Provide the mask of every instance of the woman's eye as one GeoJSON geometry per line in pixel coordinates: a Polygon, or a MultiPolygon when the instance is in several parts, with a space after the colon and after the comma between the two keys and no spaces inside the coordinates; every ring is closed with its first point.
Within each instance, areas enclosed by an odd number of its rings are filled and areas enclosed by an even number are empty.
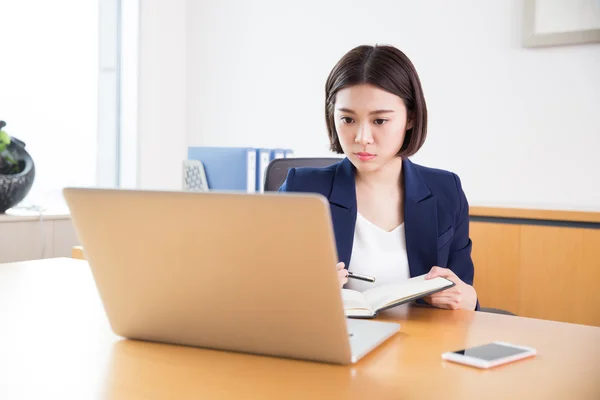
{"type": "Polygon", "coordinates": [[[344,123],[349,124],[353,122],[354,122],[352,118],[348,117],[342,117],[341,120],[344,123]]]}
{"type": "Polygon", "coordinates": [[[374,120],[374,122],[376,125],[382,125],[386,122],[388,121],[385,119],[378,119],[374,120]]]}

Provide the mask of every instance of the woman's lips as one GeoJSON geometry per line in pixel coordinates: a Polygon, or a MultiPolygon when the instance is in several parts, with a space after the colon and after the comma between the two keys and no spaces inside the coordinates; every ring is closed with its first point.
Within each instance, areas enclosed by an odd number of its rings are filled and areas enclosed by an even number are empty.
{"type": "Polygon", "coordinates": [[[360,152],[356,153],[357,156],[360,161],[367,161],[371,160],[376,157],[376,155],[371,153],[365,152],[360,152]]]}

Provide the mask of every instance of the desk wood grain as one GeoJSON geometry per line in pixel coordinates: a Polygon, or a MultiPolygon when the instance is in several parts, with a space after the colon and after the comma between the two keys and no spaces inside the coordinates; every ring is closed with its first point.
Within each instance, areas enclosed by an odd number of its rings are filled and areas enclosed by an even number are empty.
{"type": "Polygon", "coordinates": [[[443,399],[596,399],[600,398],[600,328],[509,316],[463,311],[450,311],[404,306],[383,313],[380,319],[398,321],[402,325],[401,332],[354,366],[339,366],[120,339],[112,334],[86,262],[72,259],[51,259],[0,265],[0,398],[154,399],[175,398],[343,399],[363,398],[378,399],[438,398],[443,399]],[[485,371],[441,361],[441,352],[485,343],[493,340],[501,340],[536,347],[539,354],[536,358],[485,371]]]}

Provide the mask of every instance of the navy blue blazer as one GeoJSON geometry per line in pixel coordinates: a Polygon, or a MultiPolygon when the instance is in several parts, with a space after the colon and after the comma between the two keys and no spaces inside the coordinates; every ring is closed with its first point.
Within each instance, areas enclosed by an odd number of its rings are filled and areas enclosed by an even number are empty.
{"type": "MultiPolygon", "coordinates": [[[[402,170],[404,175],[405,191],[404,211],[406,246],[411,277],[426,274],[434,266],[449,268],[465,283],[473,286],[474,268],[471,256],[472,243],[469,234],[468,202],[462,189],[460,179],[456,174],[446,171],[424,167],[405,159],[402,170]]],[[[351,162],[346,158],[340,162],[326,168],[314,168],[306,167],[289,169],[285,182],[278,191],[318,193],[326,197],[329,201],[339,261],[344,262],[347,269],[351,259],[357,211],[357,204],[355,186],[355,169],[351,162]]]]}

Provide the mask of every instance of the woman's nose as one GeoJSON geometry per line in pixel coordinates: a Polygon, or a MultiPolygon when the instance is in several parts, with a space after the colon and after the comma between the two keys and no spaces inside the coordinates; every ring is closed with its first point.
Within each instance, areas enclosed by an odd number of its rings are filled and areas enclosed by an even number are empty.
{"type": "Polygon", "coordinates": [[[373,138],[370,129],[367,127],[362,126],[358,128],[357,134],[355,140],[356,143],[363,145],[371,144],[373,142],[373,138]]]}

